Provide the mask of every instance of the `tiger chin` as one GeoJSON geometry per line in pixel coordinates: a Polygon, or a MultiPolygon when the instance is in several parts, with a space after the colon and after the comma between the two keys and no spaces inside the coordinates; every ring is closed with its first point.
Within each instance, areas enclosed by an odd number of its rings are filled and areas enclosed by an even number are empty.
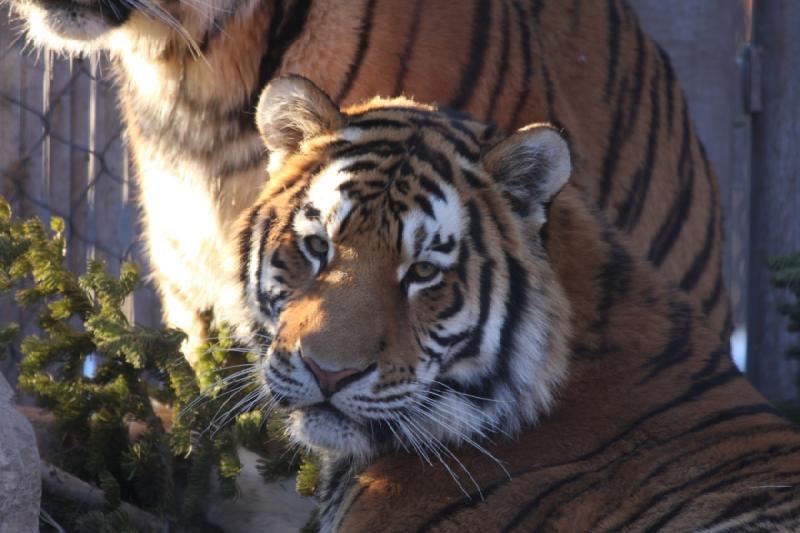
{"type": "Polygon", "coordinates": [[[264,386],[290,414],[289,432],[296,442],[350,464],[361,464],[386,450],[408,450],[428,461],[451,460],[449,448],[467,444],[482,450],[481,439],[495,433],[510,435],[548,411],[567,372],[570,308],[546,257],[542,243],[548,204],[569,179],[571,168],[568,145],[556,130],[546,125],[531,125],[502,140],[494,129],[465,117],[402,99],[378,99],[340,111],[326,94],[305,78],[289,77],[273,81],[263,92],[257,111],[258,127],[270,152],[269,180],[262,195],[241,221],[240,273],[247,314],[239,329],[262,330],[272,337],[270,346],[253,346],[262,352],[264,386]]]}
{"type": "Polygon", "coordinates": [[[11,0],[10,5],[12,10],[24,23],[27,37],[37,46],[69,56],[90,55],[106,51],[115,56],[128,55],[135,51],[155,58],[178,45],[196,49],[195,36],[212,19],[213,14],[230,8],[234,3],[228,0],[211,3],[175,2],[159,0],[11,0]]]}

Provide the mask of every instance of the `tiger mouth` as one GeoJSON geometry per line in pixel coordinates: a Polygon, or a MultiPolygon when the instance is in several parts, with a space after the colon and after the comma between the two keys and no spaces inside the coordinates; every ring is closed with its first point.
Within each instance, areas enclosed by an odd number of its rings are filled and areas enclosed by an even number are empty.
{"type": "Polygon", "coordinates": [[[128,20],[133,10],[132,5],[121,0],[90,0],[86,1],[74,0],[15,0],[18,4],[23,5],[27,4],[42,10],[52,17],[56,17],[56,21],[50,21],[51,30],[67,38],[80,38],[80,35],[74,35],[85,19],[94,20],[111,28],[119,26],[128,20]]]}
{"type": "Polygon", "coordinates": [[[327,401],[294,409],[290,418],[292,419],[291,430],[297,440],[305,445],[337,454],[354,457],[366,457],[372,454],[374,450],[374,442],[363,425],[357,422],[327,401]]]}
{"type": "Polygon", "coordinates": [[[315,411],[329,415],[339,420],[344,421],[353,422],[353,420],[327,400],[315,404],[297,409],[309,414],[315,411]]]}

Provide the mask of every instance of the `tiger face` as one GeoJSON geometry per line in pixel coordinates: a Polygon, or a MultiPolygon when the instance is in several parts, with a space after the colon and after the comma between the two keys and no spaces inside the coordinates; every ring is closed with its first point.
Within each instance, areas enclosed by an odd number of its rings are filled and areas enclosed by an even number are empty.
{"type": "Polygon", "coordinates": [[[257,112],[258,125],[270,153],[270,180],[259,200],[242,221],[240,271],[249,323],[273,337],[270,346],[255,346],[262,351],[264,387],[290,412],[290,433],[297,442],[340,456],[368,458],[388,445],[436,457],[442,445],[466,443],[478,446],[477,439],[490,431],[513,431],[547,411],[566,372],[568,306],[544,251],[541,237],[548,203],[567,181],[571,170],[567,145],[557,131],[542,125],[529,127],[496,144],[492,128],[403,99],[374,101],[341,113],[324,93],[304,78],[290,77],[276,80],[264,90],[257,112]]]}

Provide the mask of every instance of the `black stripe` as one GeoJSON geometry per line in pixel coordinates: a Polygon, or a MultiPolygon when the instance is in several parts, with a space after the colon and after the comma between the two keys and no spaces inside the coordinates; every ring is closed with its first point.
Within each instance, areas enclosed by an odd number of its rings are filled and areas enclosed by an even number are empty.
{"type": "MultiPolygon", "coordinates": [[[[716,430],[710,435],[696,437],[687,444],[696,446],[682,445],[672,451],[673,455],[663,462],[659,462],[657,467],[639,481],[635,487],[631,486],[632,492],[636,493],[648,483],[665,474],[672,474],[681,468],[681,464],[704,463],[703,459],[694,459],[695,456],[705,454],[719,445],[735,441],[748,440],[755,436],[764,434],[776,429],[786,428],[785,423],[764,425],[765,424],[748,424],[745,428],[732,431],[721,431],[714,427],[721,421],[716,416],[713,424],[706,421],[702,422],[703,429],[713,428],[716,430]]],[[[678,435],[669,437],[664,444],[673,443],[686,436],[688,432],[683,432],[678,435]]],[[[752,415],[752,412],[745,415],[739,413],[730,414],[722,419],[723,422],[743,416],[752,415]]],[[[654,486],[663,486],[664,483],[656,481],[654,486]]],[[[609,511],[608,515],[614,513],[609,511]]]]}
{"type": "Polygon", "coordinates": [[[283,270],[288,270],[288,266],[279,256],[279,250],[276,251],[272,256],[270,261],[270,265],[276,268],[283,270]]]}
{"type": "Polygon", "coordinates": [[[699,432],[737,418],[757,415],[762,414],[770,414],[777,418],[786,426],[785,422],[780,418],[780,414],[770,405],[766,403],[759,403],[757,404],[743,405],[721,411],[702,421],[673,438],[679,438],[689,434],[699,432]]]}
{"type": "Polygon", "coordinates": [[[637,26],[636,31],[636,60],[633,75],[631,95],[629,108],[625,126],[625,136],[629,137],[635,127],[641,105],[642,94],[645,82],[645,66],[647,55],[647,49],[644,35],[641,26],[637,26]]]}
{"type": "Polygon", "coordinates": [[[450,235],[447,241],[441,243],[439,239],[439,234],[437,233],[431,248],[432,250],[440,253],[447,254],[455,249],[456,243],[454,236],[450,235]]]}
{"type": "Polygon", "coordinates": [[[662,48],[658,45],[658,49],[664,69],[666,77],[666,99],[667,123],[668,131],[671,133],[673,123],[674,103],[674,93],[676,82],[674,71],[672,67],[670,58],[662,48]]]}
{"type": "Polygon", "coordinates": [[[404,88],[405,78],[408,72],[408,63],[414,51],[421,21],[424,2],[423,0],[416,0],[413,10],[411,25],[408,32],[404,49],[400,59],[398,71],[395,81],[393,95],[397,95],[401,94],[404,88]]]}
{"type": "Polygon", "coordinates": [[[375,6],[378,0],[368,0],[359,31],[359,41],[356,51],[356,55],[351,64],[342,86],[335,100],[337,103],[341,103],[349,94],[361,68],[364,59],[368,50],[372,28],[375,6]]]}
{"type": "Polygon", "coordinates": [[[442,336],[439,335],[433,331],[428,332],[429,337],[441,347],[443,348],[447,348],[460,342],[468,338],[472,332],[472,328],[468,328],[462,331],[450,335],[442,336]]]}
{"type": "Polygon", "coordinates": [[[410,124],[395,119],[385,118],[378,117],[378,118],[357,119],[351,121],[348,125],[348,127],[355,127],[359,129],[367,130],[383,128],[394,129],[401,129],[408,128],[410,124]]]}
{"type": "Polygon", "coordinates": [[[263,221],[260,230],[260,234],[258,254],[258,260],[255,291],[261,312],[268,316],[272,316],[272,307],[269,302],[269,298],[264,294],[260,285],[260,274],[262,271],[266,245],[272,225],[276,219],[277,215],[273,207],[263,221]]]}
{"type": "Polygon", "coordinates": [[[500,63],[498,69],[496,83],[489,100],[489,105],[485,117],[485,122],[492,122],[499,96],[506,85],[506,80],[509,64],[510,42],[510,20],[508,3],[504,2],[502,5],[502,13],[501,32],[502,38],[500,63]]]}
{"type": "Polygon", "coordinates": [[[431,149],[420,142],[411,153],[420,161],[427,163],[439,177],[443,178],[447,182],[452,182],[453,174],[452,167],[449,159],[439,151],[431,149]]]}
{"type": "Polygon", "coordinates": [[[259,65],[258,81],[250,94],[250,103],[241,110],[243,123],[247,124],[254,128],[254,112],[263,89],[272,79],[281,66],[285,53],[303,31],[311,6],[311,0],[298,0],[292,4],[288,13],[284,13],[284,2],[272,2],[275,10],[271,18],[266,47],[259,65]]]}
{"type": "Polygon", "coordinates": [[[663,371],[687,360],[693,356],[693,351],[691,342],[692,324],[693,319],[692,308],[687,304],[680,302],[670,302],[669,306],[668,317],[671,323],[667,346],[659,353],[650,357],[643,367],[651,370],[639,380],[639,386],[658,376],[663,371]]]}
{"type": "Polygon", "coordinates": [[[397,220],[397,232],[395,246],[397,253],[401,253],[403,249],[402,245],[403,239],[404,227],[404,223],[401,218],[397,220]]]}
{"type": "Polygon", "coordinates": [[[717,277],[711,292],[707,298],[702,301],[702,311],[707,315],[715,308],[717,303],[719,302],[722,291],[722,273],[720,268],[717,273],[717,277]]]}
{"type": "Polygon", "coordinates": [[[548,109],[548,119],[556,129],[560,130],[561,133],[569,145],[570,140],[568,132],[558,118],[555,110],[556,108],[555,101],[556,95],[555,86],[549,72],[549,68],[545,59],[546,55],[544,52],[544,45],[541,44],[542,53],[541,66],[542,79],[545,87],[545,93],[548,109]]]}
{"type": "Polygon", "coordinates": [[[468,61],[463,70],[456,94],[450,101],[450,106],[459,109],[463,109],[468,105],[480,79],[485,61],[485,55],[489,45],[489,33],[491,26],[491,2],[487,0],[477,0],[473,10],[472,29],[472,36],[469,57],[468,61]]]}
{"type": "Polygon", "coordinates": [[[700,250],[693,261],[689,269],[684,275],[680,283],[680,288],[688,292],[694,288],[704,273],[710,260],[716,234],[717,208],[717,192],[713,184],[712,174],[705,150],[701,142],[698,140],[702,160],[704,164],[704,171],[708,187],[708,192],[711,203],[709,209],[707,226],[705,238],[700,250]]]}
{"type": "MultiPolygon", "coordinates": [[[[695,453],[707,451],[712,446],[724,439],[743,436],[752,436],[758,431],[769,430],[777,426],[766,426],[750,427],[746,430],[728,434],[720,438],[706,441],[701,445],[688,451],[680,450],[678,454],[660,465],[643,479],[636,486],[629,489],[633,493],[637,493],[649,480],[666,472],[671,472],[675,463],[688,460],[686,459],[695,453]]],[[[578,492],[570,495],[570,501],[574,501],[588,492],[598,488],[602,491],[609,482],[607,476],[603,476],[598,480],[591,483],[578,492]]],[[[607,508],[604,514],[594,519],[594,523],[604,523],[608,517],[616,514],[619,508],[619,504],[613,508],[607,508]]],[[[643,446],[638,444],[634,449],[625,455],[624,462],[635,460],[639,454],[638,450],[643,446]]],[[[548,523],[551,516],[561,510],[558,506],[553,506],[547,515],[539,519],[540,523],[548,523]]],[[[604,471],[609,465],[616,463],[621,466],[620,461],[611,460],[593,471],[585,474],[593,474],[604,471]]],[[[666,442],[673,442],[678,437],[670,437],[666,442]]],[[[680,436],[686,435],[683,432],[680,436]]]]}
{"type": "Polygon", "coordinates": [[[649,190],[657,151],[657,145],[660,126],[660,71],[655,74],[651,84],[650,96],[651,108],[650,126],[648,136],[647,149],[644,162],[638,168],[633,178],[628,195],[624,201],[618,207],[615,225],[624,231],[630,231],[637,225],[644,208],[649,190]]]}
{"type": "MultiPolygon", "coordinates": [[[[412,122],[416,125],[431,129],[439,135],[446,141],[451,144],[458,154],[470,161],[475,162],[479,161],[480,157],[479,151],[471,148],[462,140],[453,135],[453,132],[444,127],[441,123],[426,117],[413,117],[412,122]]],[[[456,125],[460,123],[456,121],[452,121],[448,124],[455,129],[457,129],[469,137],[472,142],[477,145],[479,141],[464,128],[457,128],[456,125]]]]}
{"type": "Polygon", "coordinates": [[[425,213],[429,217],[435,219],[435,216],[433,208],[428,198],[420,194],[414,195],[414,200],[425,213]]]}
{"type": "MultiPolygon", "coordinates": [[[[774,494],[771,491],[752,494],[747,494],[738,498],[734,501],[702,527],[697,529],[697,531],[705,531],[716,525],[723,523],[734,518],[756,510],[762,510],[766,507],[775,507],[790,500],[797,500],[797,494],[790,494],[776,502],[774,494]]],[[[772,530],[771,528],[757,529],[753,527],[757,522],[756,520],[748,521],[752,527],[746,531],[763,531],[766,533],[772,530]]],[[[789,476],[796,476],[798,472],[788,472],[789,476]]],[[[780,474],[776,477],[780,478],[784,475],[780,474]]],[[[729,531],[733,531],[733,529],[725,528],[729,531]]],[[[773,523],[772,526],[778,525],[773,523]]]]}
{"type": "Polygon", "coordinates": [[[602,330],[608,322],[609,313],[617,301],[628,293],[631,288],[631,274],[633,267],[633,260],[624,247],[616,241],[609,231],[603,233],[603,238],[608,245],[608,258],[599,271],[597,276],[600,286],[601,295],[596,310],[596,319],[591,326],[602,330]]]}
{"type": "Polygon", "coordinates": [[[687,506],[697,501],[697,499],[708,493],[717,491],[722,488],[748,479],[750,475],[734,475],[720,481],[707,487],[697,494],[691,494],[691,496],[678,502],[671,502],[668,508],[668,512],[663,515],[657,520],[649,525],[644,531],[647,533],[654,533],[663,530],[666,525],[680,515],[687,506]]]}
{"type": "MultiPolygon", "coordinates": [[[[516,351],[516,333],[523,320],[528,301],[528,274],[517,259],[506,253],[505,257],[507,266],[508,278],[508,286],[504,321],[501,329],[500,342],[495,358],[495,368],[493,372],[493,376],[490,380],[493,386],[497,384],[508,384],[517,394],[521,394],[525,391],[520,390],[512,376],[511,360],[516,351]]],[[[515,376],[526,382],[528,377],[515,376]]],[[[494,394],[482,397],[493,398],[494,394]]]]}
{"type": "Polygon", "coordinates": [[[727,342],[731,334],[733,328],[732,313],[732,306],[726,305],[727,309],[723,323],[723,329],[720,333],[720,339],[727,342]]]}
{"type": "Polygon", "coordinates": [[[251,243],[253,232],[253,227],[257,218],[259,213],[260,205],[256,205],[250,211],[247,217],[248,222],[239,236],[240,275],[240,279],[246,297],[249,278],[250,258],[251,243]]]}
{"type": "Polygon", "coordinates": [[[604,92],[606,100],[610,98],[617,73],[617,69],[619,61],[620,41],[621,36],[620,33],[620,15],[616,4],[616,0],[608,0],[608,34],[607,38],[608,44],[608,61],[607,74],[604,92]]]}
{"type": "MultiPolygon", "coordinates": [[[[707,481],[713,476],[718,474],[731,467],[740,470],[749,465],[760,460],[774,458],[779,449],[777,445],[766,450],[760,451],[751,451],[720,463],[716,463],[714,467],[704,471],[681,484],[660,492],[654,495],[623,523],[617,526],[622,531],[630,530],[633,525],[647,512],[652,510],[659,502],[663,502],[666,497],[707,481]]],[[[792,453],[800,448],[800,445],[781,451],[781,455],[792,453]]],[[[730,480],[724,480],[716,484],[721,488],[728,484],[730,480]]]]}
{"type": "Polygon", "coordinates": [[[691,379],[696,379],[708,377],[718,370],[718,368],[722,362],[726,361],[730,362],[730,351],[729,346],[723,345],[717,348],[707,356],[706,364],[698,371],[692,374],[691,379]]]}
{"type": "Polygon", "coordinates": [[[374,170],[378,168],[379,164],[375,162],[371,161],[358,161],[342,168],[340,172],[355,173],[374,170]]]}
{"type": "Polygon", "coordinates": [[[530,29],[528,25],[528,19],[522,7],[515,1],[513,5],[516,11],[516,17],[518,24],[521,40],[520,45],[523,58],[523,71],[520,79],[522,86],[518,98],[511,116],[511,129],[518,129],[521,118],[522,111],[525,106],[530,93],[532,75],[533,71],[530,29]]]}
{"type": "Polygon", "coordinates": [[[469,186],[473,188],[482,189],[488,185],[482,179],[472,172],[462,168],[462,174],[466,181],[469,186]]]}
{"type": "Polygon", "coordinates": [[[441,321],[447,320],[459,312],[460,312],[464,304],[464,299],[463,294],[458,283],[452,283],[452,293],[453,291],[452,301],[448,307],[443,310],[437,315],[437,319],[441,321]]]}
{"type": "Polygon", "coordinates": [[[525,518],[535,509],[538,508],[539,503],[547,496],[554,492],[563,486],[568,484],[582,477],[584,473],[577,473],[553,483],[540,493],[534,498],[526,502],[517,512],[514,516],[500,531],[503,533],[507,533],[513,530],[522,523],[525,518]]]}
{"type": "Polygon", "coordinates": [[[332,158],[336,159],[340,159],[358,157],[366,155],[376,155],[382,157],[386,157],[405,154],[406,150],[402,144],[385,140],[375,140],[364,143],[346,146],[333,151],[332,158]]]}
{"type": "MultiPolygon", "coordinates": [[[[689,292],[696,286],[704,272],[709,262],[714,244],[716,222],[715,201],[712,201],[712,206],[707,225],[705,238],[700,250],[694,259],[690,267],[684,275],[679,285],[682,290],[689,292]]],[[[711,197],[715,198],[714,191],[711,191],[711,197]]]]}
{"type": "Polygon", "coordinates": [[[603,209],[607,206],[610,195],[616,169],[622,146],[625,140],[623,136],[624,108],[623,104],[627,91],[628,79],[626,75],[623,79],[616,103],[611,128],[608,135],[608,145],[603,162],[598,200],[598,205],[603,209]]]}
{"type": "Polygon", "coordinates": [[[440,187],[431,179],[424,175],[420,174],[418,178],[418,181],[421,187],[428,193],[435,196],[442,201],[446,201],[446,197],[440,187]]]}
{"type": "Polygon", "coordinates": [[[493,289],[493,272],[495,266],[493,260],[485,260],[481,268],[480,277],[479,302],[479,314],[477,322],[472,330],[472,334],[464,347],[451,357],[442,367],[442,372],[445,372],[460,360],[477,356],[479,353],[484,331],[490,310],[492,287],[493,289]]]}
{"type": "Polygon", "coordinates": [[[467,271],[468,261],[470,256],[470,252],[465,240],[462,240],[460,245],[459,254],[457,262],[457,272],[460,280],[466,289],[468,286],[468,282],[467,271]]]}
{"type": "Polygon", "coordinates": [[[694,170],[691,153],[691,146],[692,134],[688,114],[688,107],[684,102],[683,115],[682,141],[678,164],[679,180],[679,193],[675,201],[669,209],[666,220],[664,220],[651,244],[648,254],[648,259],[657,267],[663,263],[676,241],[686,220],[692,201],[692,190],[694,182],[694,170]]]}
{"type": "Polygon", "coordinates": [[[475,248],[479,254],[484,255],[486,254],[486,248],[483,239],[483,230],[481,220],[481,215],[478,207],[474,200],[470,200],[467,204],[467,209],[469,213],[469,229],[470,237],[475,248]]]}

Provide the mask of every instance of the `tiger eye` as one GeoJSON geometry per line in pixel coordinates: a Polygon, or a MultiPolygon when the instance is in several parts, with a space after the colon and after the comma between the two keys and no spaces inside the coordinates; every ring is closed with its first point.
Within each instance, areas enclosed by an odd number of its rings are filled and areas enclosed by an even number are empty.
{"type": "Polygon", "coordinates": [[[320,237],[315,235],[305,237],[305,243],[307,247],[313,254],[322,256],[327,255],[328,250],[329,246],[328,242],[324,239],[320,237]]]}
{"type": "Polygon", "coordinates": [[[438,267],[431,263],[426,261],[423,261],[412,264],[409,270],[411,281],[422,282],[428,281],[437,275],[439,271],[438,267]]]}

